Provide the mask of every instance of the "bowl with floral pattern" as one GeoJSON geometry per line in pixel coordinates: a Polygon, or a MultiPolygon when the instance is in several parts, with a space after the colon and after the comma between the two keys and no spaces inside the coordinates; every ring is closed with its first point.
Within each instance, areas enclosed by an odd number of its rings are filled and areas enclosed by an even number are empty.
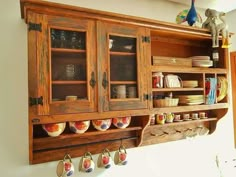
{"type": "Polygon", "coordinates": [[[98,120],[92,120],[93,127],[98,130],[101,131],[105,131],[111,126],[112,120],[113,119],[100,119],[98,120]]]}
{"type": "Polygon", "coordinates": [[[64,122],[62,123],[55,123],[43,124],[42,127],[47,134],[52,137],[55,137],[60,135],[64,130],[66,126],[66,123],[64,122]]]}
{"type": "Polygon", "coordinates": [[[69,122],[69,126],[71,131],[75,133],[81,134],[87,131],[90,125],[90,120],[87,120],[83,121],[75,121],[69,122]]]}
{"type": "Polygon", "coordinates": [[[131,121],[131,116],[126,116],[124,117],[116,117],[112,119],[112,121],[113,125],[117,127],[118,128],[126,128],[128,125],[129,127],[129,125],[131,121]]]}

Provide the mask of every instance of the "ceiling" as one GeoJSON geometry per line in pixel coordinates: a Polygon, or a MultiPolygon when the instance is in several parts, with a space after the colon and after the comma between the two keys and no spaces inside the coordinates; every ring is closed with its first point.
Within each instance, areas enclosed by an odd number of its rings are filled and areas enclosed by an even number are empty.
{"type": "MultiPolygon", "coordinates": [[[[218,11],[228,12],[233,10],[236,9],[236,1],[234,0],[195,0],[195,7],[202,8],[204,9],[209,8],[214,9],[218,11]]],[[[189,5],[191,4],[191,0],[167,0],[169,1],[176,2],[182,4],[189,5]]]]}

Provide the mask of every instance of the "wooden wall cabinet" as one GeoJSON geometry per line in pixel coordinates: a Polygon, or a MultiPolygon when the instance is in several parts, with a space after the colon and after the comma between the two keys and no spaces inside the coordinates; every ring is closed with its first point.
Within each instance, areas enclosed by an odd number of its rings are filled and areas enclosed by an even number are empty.
{"type": "Polygon", "coordinates": [[[209,77],[228,76],[228,49],[219,49],[220,58],[218,68],[189,67],[189,68],[166,66],[156,66],[152,64],[152,56],[177,57],[187,58],[191,56],[211,56],[211,35],[207,30],[146,19],[71,6],[36,0],[21,0],[21,14],[28,26],[28,52],[29,74],[29,153],[30,163],[33,164],[62,159],[67,152],[73,157],[82,156],[87,150],[94,154],[102,152],[105,147],[111,151],[117,150],[121,144],[128,148],[176,140],[186,138],[186,132],[198,131],[205,128],[209,129],[211,134],[215,130],[217,121],[225,115],[228,109],[228,97],[220,101],[210,105],[203,104],[199,105],[180,105],[173,107],[153,107],[153,96],[160,94],[167,94],[171,91],[174,95],[187,94],[199,94],[206,95],[205,79],[209,77]],[[105,119],[125,116],[132,116],[131,125],[124,129],[119,129],[114,126],[105,131],[96,131],[91,124],[88,131],[83,134],[73,134],[67,125],[71,121],[105,119]],[[152,76],[153,72],[161,72],[165,75],[170,74],[175,74],[186,80],[195,79],[201,84],[196,88],[152,88],[152,76]],[[181,122],[170,123],[162,125],[150,125],[150,115],[162,113],[182,113],[186,112],[190,113],[204,111],[208,113],[208,118],[181,122]],[[42,124],[55,123],[66,122],[66,129],[60,136],[50,137],[43,131],[42,124]],[[132,95],[118,96],[117,89],[122,84],[128,91],[130,87],[135,90],[132,95]],[[77,101],[68,101],[66,96],[77,96],[77,101]]]}

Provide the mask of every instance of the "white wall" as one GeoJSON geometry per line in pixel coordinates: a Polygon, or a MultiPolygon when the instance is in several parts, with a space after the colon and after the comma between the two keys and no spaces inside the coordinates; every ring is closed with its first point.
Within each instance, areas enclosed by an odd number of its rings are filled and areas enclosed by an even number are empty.
{"type": "Polygon", "coordinates": [[[230,42],[232,43],[231,46],[230,50],[232,51],[236,51],[236,25],[235,20],[236,14],[236,10],[232,11],[228,13],[227,14],[227,19],[226,19],[229,26],[229,31],[235,34],[231,37],[230,41],[231,40],[230,42]]]}
{"type": "MultiPolygon", "coordinates": [[[[0,47],[0,104],[0,138],[1,142],[0,147],[0,160],[1,176],[18,177],[28,177],[32,176],[37,177],[45,177],[56,176],[55,169],[58,162],[53,162],[36,165],[28,165],[28,122],[27,113],[28,109],[27,80],[27,26],[20,17],[20,13],[19,0],[9,0],[7,1],[0,1],[0,22],[1,26],[0,30],[1,34],[0,47]]],[[[222,153],[231,152],[233,148],[233,136],[232,117],[230,113],[218,125],[217,131],[213,135],[192,140],[184,140],[166,143],[128,150],[129,162],[127,166],[113,166],[113,168],[106,171],[97,169],[91,174],[79,174],[77,168],[80,158],[73,158],[73,161],[76,166],[76,172],[75,176],[98,176],[102,177],[111,176],[115,177],[138,176],[167,177],[177,176],[186,177],[217,177],[218,173],[214,162],[214,158],[217,153],[222,153]]],[[[112,0],[102,0],[98,1],[90,0],[63,0],[57,1],[86,7],[145,17],[172,22],[174,22],[177,13],[187,7],[161,1],[153,0],[112,0]]],[[[97,156],[94,156],[96,161],[97,156]]]]}

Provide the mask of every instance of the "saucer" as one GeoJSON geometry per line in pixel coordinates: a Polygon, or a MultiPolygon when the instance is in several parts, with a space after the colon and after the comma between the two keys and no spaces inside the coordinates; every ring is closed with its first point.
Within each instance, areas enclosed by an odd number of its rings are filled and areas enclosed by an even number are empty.
{"type": "Polygon", "coordinates": [[[189,121],[193,119],[188,118],[190,119],[182,119],[185,121],[189,121]]]}
{"type": "Polygon", "coordinates": [[[209,117],[200,117],[200,119],[207,119],[209,117]]]}
{"type": "Polygon", "coordinates": [[[193,120],[197,120],[201,118],[199,118],[190,118],[193,120]]]}
{"type": "Polygon", "coordinates": [[[174,120],[174,122],[182,122],[184,120],[180,119],[182,120],[174,120]]]}

